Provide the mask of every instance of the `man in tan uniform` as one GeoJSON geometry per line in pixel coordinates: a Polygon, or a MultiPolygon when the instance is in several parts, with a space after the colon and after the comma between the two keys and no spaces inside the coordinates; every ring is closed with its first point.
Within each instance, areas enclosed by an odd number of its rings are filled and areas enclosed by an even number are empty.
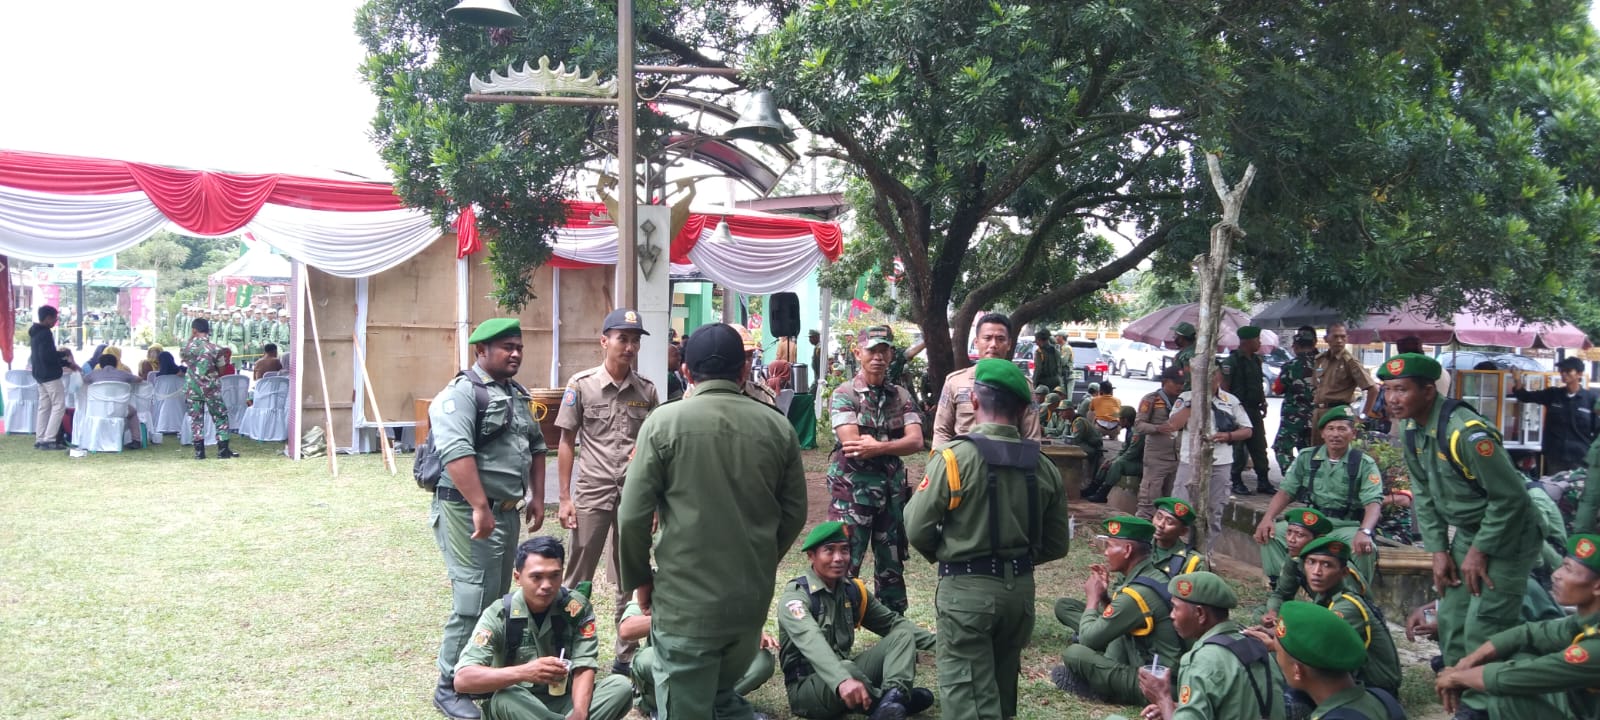
{"type": "Polygon", "coordinates": [[[748,329],[742,325],[731,325],[740,336],[745,356],[745,375],[746,379],[741,389],[745,395],[774,408],[778,407],[776,395],[769,386],[756,377],[753,371],[755,354],[760,350],[760,346],[748,329]]]}
{"type": "MultiPolygon", "coordinates": [[[[1376,383],[1368,374],[1359,361],[1347,348],[1348,331],[1343,323],[1329,324],[1325,337],[1329,348],[1314,360],[1314,410],[1311,427],[1316,427],[1318,421],[1327,409],[1342,405],[1352,405],[1357,389],[1366,391],[1365,405],[1360,417],[1365,418],[1371,417],[1376,396],[1376,383]]],[[[1313,433],[1313,444],[1318,445],[1322,444],[1319,434],[1313,433]]]]}
{"type": "MultiPolygon", "coordinates": [[[[970,366],[947,375],[935,413],[932,445],[936,448],[968,430],[976,422],[971,399],[975,366],[970,366]]],[[[990,312],[979,319],[974,344],[980,360],[986,358],[1011,359],[1013,344],[1011,322],[1006,315],[990,312]]],[[[1043,440],[1037,409],[1031,407],[1023,416],[1020,427],[1022,437],[1036,441],[1043,440]]]]}
{"type": "MultiPolygon", "coordinates": [[[[634,370],[633,365],[644,332],[637,311],[618,308],[606,317],[602,330],[603,365],[574,374],[568,382],[555,423],[562,431],[558,449],[559,521],[569,532],[570,559],[566,566],[562,586],[575,587],[579,582],[592,580],[609,538],[608,566],[617,591],[613,608],[618,622],[630,596],[619,589],[616,515],[626,467],[645,416],[659,403],[654,384],[634,370]],[[575,445],[582,448],[577,454],[577,471],[574,483],[575,445]]],[[[637,645],[617,640],[614,673],[625,674],[637,645]]]]}
{"type": "Polygon", "coordinates": [[[1186,370],[1173,365],[1166,368],[1160,375],[1160,388],[1142,398],[1138,407],[1134,423],[1134,432],[1145,436],[1143,471],[1135,514],[1142,519],[1152,519],[1155,513],[1154,500],[1172,494],[1179,466],[1179,448],[1177,432],[1183,428],[1173,426],[1169,420],[1185,384],[1186,370]]]}

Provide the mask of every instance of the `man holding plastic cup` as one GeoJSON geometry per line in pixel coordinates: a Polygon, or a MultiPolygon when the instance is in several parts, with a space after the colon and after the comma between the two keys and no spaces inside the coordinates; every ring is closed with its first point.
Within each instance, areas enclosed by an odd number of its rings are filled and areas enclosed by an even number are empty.
{"type": "Polygon", "coordinates": [[[586,596],[561,587],[565,551],[560,541],[547,535],[530,538],[518,546],[513,575],[514,590],[483,612],[454,670],[454,690],[463,695],[489,695],[483,714],[491,720],[619,720],[629,712],[632,702],[632,686],[624,675],[612,674],[597,682],[598,645],[594,612],[586,596]]]}
{"type": "Polygon", "coordinates": [[[1256,718],[1280,720],[1285,716],[1283,693],[1277,691],[1283,681],[1268,649],[1261,643],[1244,635],[1240,626],[1229,617],[1239,600],[1227,582],[1213,573],[1202,571],[1178,575],[1168,585],[1172,600],[1171,620],[1179,635],[1194,646],[1179,661],[1175,694],[1166,668],[1158,664],[1139,669],[1139,687],[1150,703],[1141,714],[1146,720],[1210,720],[1216,718],[1256,718]]]}

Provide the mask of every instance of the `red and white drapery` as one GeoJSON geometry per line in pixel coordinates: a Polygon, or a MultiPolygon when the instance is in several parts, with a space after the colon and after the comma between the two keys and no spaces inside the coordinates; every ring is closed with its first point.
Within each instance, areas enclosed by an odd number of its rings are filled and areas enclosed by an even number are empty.
{"type": "MultiPolygon", "coordinates": [[[[0,150],[0,255],[44,262],[72,262],[103,257],[131,247],[165,227],[196,236],[222,236],[247,232],[293,259],[340,277],[367,277],[396,266],[429,246],[443,234],[425,212],[405,207],[389,185],[282,175],[248,175],[188,170],[131,162],[0,150]]],[[[747,211],[728,210],[691,214],[664,254],[678,275],[697,270],[705,277],[745,294],[764,294],[793,288],[823,260],[837,259],[843,248],[837,225],[747,211]],[[722,219],[728,222],[734,243],[705,242],[722,219]]],[[[617,232],[599,203],[571,202],[566,225],[553,238],[553,267],[582,268],[616,264],[617,232]]],[[[468,208],[455,223],[460,258],[481,248],[474,213],[468,208]]]]}

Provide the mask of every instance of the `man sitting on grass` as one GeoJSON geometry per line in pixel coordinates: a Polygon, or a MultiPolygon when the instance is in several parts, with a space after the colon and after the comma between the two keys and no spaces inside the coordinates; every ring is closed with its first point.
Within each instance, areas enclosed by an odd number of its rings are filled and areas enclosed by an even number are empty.
{"type": "Polygon", "coordinates": [[[517,549],[512,580],[516,589],[483,612],[454,669],[454,689],[464,695],[488,695],[484,715],[492,720],[619,720],[629,712],[633,688],[627,678],[613,674],[597,682],[598,645],[594,613],[586,597],[561,587],[565,551],[559,539],[540,535],[522,542],[517,549]]]}

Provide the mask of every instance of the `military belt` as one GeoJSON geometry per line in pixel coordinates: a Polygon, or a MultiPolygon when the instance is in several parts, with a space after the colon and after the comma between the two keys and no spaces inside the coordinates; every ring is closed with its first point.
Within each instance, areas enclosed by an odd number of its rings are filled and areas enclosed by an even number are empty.
{"type": "MultiPolygon", "coordinates": [[[[466,503],[469,501],[457,489],[441,485],[436,488],[436,495],[441,501],[466,503]]],[[[505,500],[489,500],[491,509],[497,511],[508,511],[522,509],[522,499],[507,499],[505,500]]]]}
{"type": "Polygon", "coordinates": [[[939,573],[940,577],[979,575],[998,577],[1007,577],[1006,569],[1010,569],[1010,577],[1032,574],[1033,566],[1031,558],[1025,557],[1006,559],[991,557],[962,562],[939,562],[939,573]]]}

